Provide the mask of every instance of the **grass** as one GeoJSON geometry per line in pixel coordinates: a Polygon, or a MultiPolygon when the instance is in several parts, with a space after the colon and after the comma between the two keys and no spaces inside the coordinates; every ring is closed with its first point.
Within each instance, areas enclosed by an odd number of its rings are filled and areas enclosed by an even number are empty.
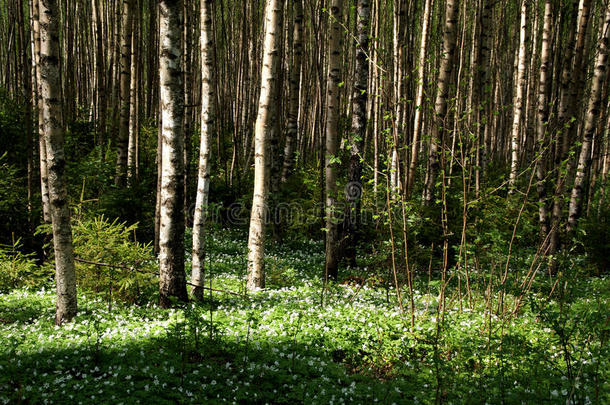
{"type": "MultiPolygon", "coordinates": [[[[80,314],[72,323],[60,328],[54,326],[54,291],[50,289],[20,289],[0,296],[0,402],[7,403],[253,403],[474,403],[610,403],[610,353],[607,346],[610,280],[602,278],[578,280],[560,303],[545,298],[542,286],[527,295],[518,316],[513,319],[488,311],[484,291],[473,291],[473,308],[460,307],[453,286],[448,290],[447,308],[442,318],[437,312],[438,284],[433,285],[428,295],[427,276],[415,281],[416,324],[411,332],[408,314],[401,314],[392,291],[381,287],[331,285],[321,306],[319,273],[323,262],[323,246],[311,241],[271,244],[266,258],[268,289],[245,297],[216,292],[208,295],[206,302],[172,310],[162,310],[152,303],[140,306],[115,303],[110,310],[103,296],[79,295],[80,314]]],[[[245,265],[245,241],[230,231],[209,238],[208,273],[213,288],[238,292],[242,290],[245,265]]],[[[512,303],[514,299],[509,293],[504,301],[512,303]]]]}

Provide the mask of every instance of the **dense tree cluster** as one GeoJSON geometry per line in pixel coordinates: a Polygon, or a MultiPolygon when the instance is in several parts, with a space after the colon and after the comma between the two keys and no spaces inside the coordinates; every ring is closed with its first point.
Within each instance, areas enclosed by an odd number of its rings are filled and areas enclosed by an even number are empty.
{"type": "Polygon", "coordinates": [[[414,210],[432,221],[440,236],[430,239],[420,235],[419,242],[441,248],[443,279],[453,262],[460,262],[468,285],[469,224],[483,216],[476,206],[497,194],[515,202],[525,198],[517,223],[527,202],[536,206],[538,255],[548,259],[549,274],[557,273],[559,253],[571,244],[582,217],[597,217],[607,211],[606,185],[610,161],[610,129],[608,57],[610,42],[610,6],[607,0],[423,0],[354,0],[262,0],[235,2],[223,0],[0,0],[0,84],[4,97],[21,105],[24,130],[16,140],[2,134],[3,149],[27,176],[27,207],[30,230],[40,222],[52,223],[57,289],[57,324],[70,319],[77,313],[75,271],[69,206],[73,188],[75,154],[95,154],[100,170],[111,162],[112,190],[140,190],[144,183],[157,199],[147,218],[154,222],[154,243],[159,261],[161,306],[188,299],[187,283],[192,284],[191,297],[201,299],[204,290],[205,228],[209,203],[227,188],[233,201],[250,198],[247,287],[251,290],[265,288],[264,247],[268,231],[278,238],[287,230],[281,220],[268,227],[275,206],[289,202],[301,186],[290,179],[312,178],[319,192],[319,227],[324,230],[326,261],[319,274],[325,280],[337,280],[341,263],[355,265],[360,251],[373,242],[363,221],[364,211],[372,211],[389,233],[396,290],[402,269],[410,286],[408,214],[414,210]],[[185,274],[184,228],[192,227],[192,276],[185,274]],[[215,177],[223,187],[210,187],[215,177]]]}

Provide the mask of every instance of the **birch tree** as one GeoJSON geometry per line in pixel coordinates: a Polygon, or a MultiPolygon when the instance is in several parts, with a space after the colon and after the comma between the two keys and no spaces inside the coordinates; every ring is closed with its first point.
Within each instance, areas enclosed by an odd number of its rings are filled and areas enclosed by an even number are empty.
{"type": "Polygon", "coordinates": [[[34,54],[32,59],[34,66],[36,82],[36,98],[38,117],[39,160],[40,172],[41,199],[42,205],[43,221],[47,223],[51,223],[51,209],[49,201],[48,178],[47,155],[47,151],[44,128],[44,124],[42,90],[42,82],[40,62],[41,54],[40,27],[39,8],[40,0],[32,0],[33,30],[32,34],[34,38],[34,54]]]}
{"type": "Polygon", "coordinates": [[[252,207],[249,230],[248,247],[248,265],[247,286],[248,290],[260,289],[265,287],[264,259],[265,221],[269,184],[269,158],[269,142],[275,128],[277,116],[278,78],[280,36],[283,2],[279,0],[266,0],[265,7],[265,34],[263,48],[263,60],[261,74],[260,94],[258,106],[258,113],[255,126],[254,187],[252,207]]]}
{"type": "Polygon", "coordinates": [[[568,230],[574,229],[581,214],[583,201],[583,192],[586,174],[591,164],[591,150],[601,106],[601,100],[602,88],[607,73],[608,65],[608,55],[610,47],[610,6],[605,10],[604,22],[601,26],[600,37],[597,48],[597,56],[595,60],[594,73],[585,120],[582,146],[580,152],[574,181],[574,185],[571,192],[568,221],[568,230]]]}
{"type": "Polygon", "coordinates": [[[446,3],[441,63],[437,83],[437,90],[435,102],[435,121],[431,136],[428,158],[429,171],[424,193],[424,204],[429,205],[433,202],[434,194],[434,189],[436,182],[436,176],[439,166],[439,149],[441,145],[442,138],[445,131],[447,110],[447,101],[449,89],[449,84],[452,76],[456,43],[456,33],[459,11],[459,0],[447,0],[446,3]]]}
{"type": "Polygon", "coordinates": [[[294,15],[293,24],[293,48],[292,61],[289,82],[289,101],[283,164],[281,178],[282,183],[286,182],[294,166],[294,154],[298,131],[298,118],[300,95],[300,83],[303,48],[303,19],[304,17],[302,0],[294,0],[293,5],[293,11],[294,15]]]}
{"type": "Polygon", "coordinates": [[[325,272],[324,276],[325,280],[331,279],[336,280],[338,273],[339,251],[339,240],[337,218],[337,201],[338,131],[340,108],[339,100],[340,92],[340,85],[342,78],[342,69],[341,38],[343,29],[342,0],[332,0],[329,9],[329,49],[326,90],[326,140],[325,163],[326,218],[325,222],[326,232],[325,272]]]}
{"type": "Polygon", "coordinates": [[[193,285],[191,292],[193,298],[199,300],[203,298],[203,280],[205,253],[205,236],[204,232],[208,202],[211,165],[210,164],[210,138],[214,122],[214,113],[213,108],[215,95],[214,70],[214,41],[212,21],[213,21],[213,0],[202,0],[200,6],[200,53],[202,66],[201,75],[201,128],[199,162],[197,190],[193,223],[193,240],[192,273],[191,281],[193,285]]]}
{"type": "MultiPolygon", "coordinates": [[[[574,50],[576,33],[576,29],[578,22],[578,10],[579,0],[572,0],[569,10],[568,19],[568,29],[566,43],[562,54],[563,64],[560,76],[559,85],[559,101],[557,123],[559,129],[554,140],[555,146],[555,157],[553,161],[556,170],[553,199],[551,213],[551,218],[548,255],[553,256],[560,248],[560,229],[563,218],[563,206],[565,183],[565,172],[564,159],[568,153],[569,145],[569,136],[567,128],[570,124],[570,119],[571,113],[569,105],[571,101],[570,95],[571,93],[570,89],[572,74],[572,62],[574,55],[574,50]]],[[[556,270],[557,261],[553,260],[552,266],[552,271],[556,270]]]]}
{"type": "Polygon", "coordinates": [[[119,105],[119,128],[117,142],[117,162],[115,184],[119,186],[125,186],[127,177],[128,149],[130,126],[131,77],[131,61],[132,29],[133,0],[122,0],[122,7],[121,33],[120,40],[120,82],[119,105]]]}
{"type": "Polygon", "coordinates": [[[183,131],[184,97],[181,66],[183,9],[181,0],[159,0],[160,22],[160,96],[162,120],[162,161],[159,245],[160,279],[160,305],[165,308],[170,307],[173,299],[187,301],[186,281],[184,266],[184,225],[183,196],[184,188],[183,131]]]}
{"type": "Polygon", "coordinates": [[[356,246],[358,242],[357,234],[359,230],[362,193],[363,189],[362,178],[364,139],[366,133],[368,93],[369,65],[368,57],[369,51],[369,40],[370,0],[357,0],[357,31],[355,63],[354,73],[355,77],[352,95],[353,108],[350,134],[350,158],[348,172],[348,185],[346,189],[346,199],[350,205],[349,214],[346,219],[348,232],[347,239],[349,250],[350,258],[355,265],[356,246]]]}
{"type": "Polygon", "coordinates": [[[418,61],[417,68],[417,90],[414,108],[415,110],[414,115],[411,154],[407,176],[406,189],[407,195],[411,193],[414,185],[415,175],[418,160],[420,136],[423,120],[423,102],[425,77],[425,66],[426,54],[428,46],[428,29],[430,17],[430,13],[432,0],[425,0],[422,28],[418,61]]]}
{"type": "Polygon", "coordinates": [[[541,59],[538,90],[538,103],[536,133],[536,138],[539,149],[539,160],[536,164],[536,168],[539,218],[539,222],[542,236],[545,237],[549,230],[546,202],[545,169],[545,158],[547,154],[545,150],[549,112],[549,100],[550,84],[549,75],[551,72],[551,49],[550,45],[553,19],[552,10],[552,5],[550,0],[545,0],[544,6],[542,46],[541,49],[541,59]]]}
{"type": "Polygon", "coordinates": [[[73,252],[72,235],[65,172],[66,164],[64,148],[64,131],[62,125],[62,104],[60,94],[59,45],[58,41],[59,35],[58,29],[59,13],[57,0],[39,0],[39,11],[40,59],[39,61],[42,119],[46,148],[48,175],[48,183],[50,210],[52,222],[56,277],[56,311],[55,324],[60,325],[71,320],[77,313],[76,276],[73,252]]]}
{"type": "Polygon", "coordinates": [[[521,1],[519,40],[518,52],[516,54],[516,73],[514,82],[513,117],[511,135],[511,160],[509,182],[510,190],[514,189],[517,175],[520,147],[519,138],[524,101],[523,97],[525,80],[526,62],[526,54],[527,38],[526,34],[527,26],[527,7],[526,0],[521,1]]]}

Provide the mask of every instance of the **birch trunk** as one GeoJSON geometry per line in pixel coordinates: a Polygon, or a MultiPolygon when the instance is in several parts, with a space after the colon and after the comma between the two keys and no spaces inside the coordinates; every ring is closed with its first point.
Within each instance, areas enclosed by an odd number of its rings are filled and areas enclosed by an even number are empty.
{"type": "Polygon", "coordinates": [[[350,159],[348,171],[348,184],[346,188],[346,199],[350,206],[347,222],[347,237],[348,247],[345,252],[355,266],[356,248],[359,242],[358,237],[360,222],[361,201],[363,188],[362,179],[364,140],[366,134],[368,93],[369,65],[368,57],[369,53],[369,40],[370,0],[357,0],[357,36],[354,74],[355,78],[352,95],[353,108],[350,134],[350,159]]]}
{"type": "Polygon", "coordinates": [[[392,161],[390,173],[391,178],[390,185],[394,199],[397,193],[401,192],[401,182],[399,172],[399,161],[398,152],[399,144],[404,128],[405,117],[404,88],[403,80],[405,75],[403,69],[403,60],[405,35],[404,34],[406,23],[406,0],[395,0],[394,3],[392,47],[393,51],[393,77],[394,97],[393,101],[394,107],[394,112],[392,148],[392,161]]]}
{"type": "Polygon", "coordinates": [[[122,5],[121,33],[120,46],[120,77],[119,100],[119,126],[117,142],[117,162],[115,182],[117,186],[122,187],[126,185],[127,173],[128,147],[129,135],[130,109],[131,69],[131,49],[133,0],[123,0],[122,5]]]}
{"type": "Polygon", "coordinates": [[[541,54],[541,60],[538,91],[538,103],[536,129],[536,141],[539,153],[538,160],[536,164],[537,188],[538,200],[539,222],[542,237],[546,237],[549,229],[547,210],[545,177],[546,177],[545,167],[546,157],[547,153],[545,149],[547,144],[546,139],[547,134],[546,130],[548,122],[549,112],[549,102],[550,84],[549,75],[552,71],[550,64],[551,62],[551,50],[550,46],[552,25],[553,21],[552,8],[551,0],[545,0],[544,9],[544,17],[541,54]]]}
{"type": "Polygon", "coordinates": [[[42,86],[41,65],[40,67],[41,53],[40,22],[40,13],[39,0],[33,0],[32,4],[34,45],[34,53],[33,58],[35,69],[37,97],[38,125],[39,153],[40,175],[41,195],[43,218],[44,223],[51,223],[51,209],[49,201],[48,176],[47,157],[47,150],[45,136],[43,109],[42,86]]]}
{"type": "Polygon", "coordinates": [[[102,15],[100,11],[101,6],[97,0],[92,0],[93,15],[95,24],[96,52],[95,58],[96,66],[96,82],[98,98],[97,107],[97,143],[100,148],[100,156],[103,156],[103,148],[105,145],[106,123],[106,86],[105,79],[106,75],[105,70],[105,49],[103,40],[102,21],[102,15]]]}
{"type": "Polygon", "coordinates": [[[420,50],[417,68],[417,91],[415,105],[413,133],[411,149],[411,157],[409,165],[406,189],[407,196],[411,193],[414,185],[415,175],[418,160],[420,137],[423,119],[423,99],[425,79],[425,67],[426,53],[428,45],[428,29],[430,17],[430,13],[432,0],[425,0],[422,29],[420,44],[420,50]]]}
{"type": "Polygon", "coordinates": [[[436,182],[436,176],[439,166],[439,148],[443,135],[445,131],[447,110],[447,101],[449,89],[449,83],[452,76],[456,43],[456,28],[458,20],[459,6],[459,0],[447,0],[446,4],[444,30],[443,37],[442,58],[438,75],[438,85],[435,103],[435,117],[436,121],[433,126],[433,130],[431,138],[428,159],[428,176],[425,187],[424,194],[424,204],[429,205],[433,202],[434,194],[434,189],[436,182]]]}
{"type": "Polygon", "coordinates": [[[183,210],[184,174],[183,147],[184,149],[183,130],[184,98],[181,59],[182,45],[181,47],[183,14],[182,0],[159,0],[160,20],[160,96],[162,120],[162,165],[159,245],[160,277],[160,305],[165,308],[170,307],[173,299],[187,301],[186,281],[184,267],[184,214],[183,210]]]}
{"type": "Polygon", "coordinates": [[[56,312],[55,323],[59,325],[72,319],[77,313],[76,279],[69,208],[65,174],[64,130],[61,123],[62,107],[60,94],[59,45],[58,41],[59,35],[58,29],[59,13],[56,0],[40,0],[39,9],[40,61],[39,59],[42,117],[47,157],[49,200],[50,201],[56,274],[56,312]]]}
{"type": "Polygon", "coordinates": [[[298,132],[298,118],[300,94],[300,83],[303,47],[303,19],[304,17],[302,0],[295,0],[293,4],[294,8],[293,45],[293,50],[292,63],[289,82],[289,91],[290,97],[288,111],[288,119],[286,131],[286,136],[284,152],[284,158],[281,177],[281,182],[285,183],[293,170],[295,146],[298,132]]]}
{"type": "Polygon", "coordinates": [[[607,71],[610,36],[610,8],[607,8],[604,18],[604,22],[601,28],[599,43],[597,48],[598,52],[595,62],[595,69],[584,126],[584,130],[583,139],[570,200],[568,223],[568,230],[574,229],[581,215],[582,205],[582,198],[586,174],[591,164],[591,150],[601,106],[601,97],[603,85],[607,71]]]}
{"type": "Polygon", "coordinates": [[[342,78],[342,69],[341,38],[343,29],[342,0],[332,0],[330,6],[329,36],[328,43],[329,48],[328,65],[328,73],[326,87],[326,150],[325,156],[326,226],[325,281],[329,279],[336,280],[338,275],[339,249],[339,241],[337,219],[337,200],[338,194],[337,190],[338,146],[338,130],[340,107],[340,85],[342,78]]]}
{"type": "MultiPolygon", "coordinates": [[[[574,52],[576,28],[578,22],[577,15],[579,0],[573,0],[571,6],[568,24],[569,29],[567,36],[566,45],[562,57],[564,65],[561,72],[559,87],[559,102],[557,124],[559,129],[556,136],[555,143],[555,153],[554,166],[556,171],[553,201],[551,213],[551,221],[549,241],[549,255],[552,256],[560,249],[560,230],[563,214],[563,205],[566,176],[566,169],[564,165],[564,160],[569,150],[568,133],[569,119],[571,112],[569,107],[570,99],[570,88],[572,73],[571,69],[574,52]]],[[[556,272],[557,261],[553,260],[551,264],[551,272],[556,272]]]]}
{"type": "Polygon", "coordinates": [[[191,292],[193,299],[201,300],[203,296],[203,283],[205,252],[205,236],[204,232],[208,203],[210,176],[210,145],[209,140],[214,123],[214,113],[215,83],[213,82],[214,64],[213,7],[213,0],[202,0],[200,7],[201,22],[200,33],[201,79],[202,83],[201,94],[201,132],[197,191],[193,224],[193,239],[192,272],[191,281],[193,285],[191,292]]]}
{"type": "MultiPolygon", "coordinates": [[[[131,49],[130,62],[130,100],[129,105],[130,109],[129,120],[128,150],[127,163],[127,174],[130,185],[138,179],[138,149],[139,145],[138,136],[138,85],[139,78],[138,65],[137,40],[138,36],[136,31],[132,30],[131,42],[130,51],[131,49]]],[[[133,25],[135,29],[136,24],[133,25]]]]}
{"type": "Polygon", "coordinates": [[[263,48],[263,58],[257,120],[255,126],[255,171],[253,199],[249,230],[248,249],[248,265],[247,290],[261,289],[265,287],[264,258],[265,226],[265,219],[267,212],[267,203],[269,184],[269,142],[275,128],[278,88],[279,49],[281,45],[279,41],[282,16],[282,0],[266,0],[265,9],[265,34],[263,48]]]}
{"type": "Polygon", "coordinates": [[[526,51],[527,39],[526,35],[527,25],[527,8],[526,1],[522,0],[521,4],[519,45],[517,55],[516,65],[517,69],[515,79],[515,86],[513,102],[513,118],[511,134],[511,160],[509,182],[509,187],[511,191],[514,189],[517,175],[520,149],[519,137],[521,126],[521,119],[523,111],[523,106],[524,102],[523,97],[525,79],[526,63],[526,51]]]}

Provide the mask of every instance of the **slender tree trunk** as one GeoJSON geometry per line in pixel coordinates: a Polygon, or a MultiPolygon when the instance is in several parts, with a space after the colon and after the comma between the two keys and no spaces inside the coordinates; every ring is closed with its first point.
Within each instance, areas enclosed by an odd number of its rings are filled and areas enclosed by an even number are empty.
{"type": "Polygon", "coordinates": [[[430,13],[432,6],[432,0],[425,0],[420,46],[420,50],[417,68],[417,91],[415,103],[415,111],[412,142],[411,149],[411,156],[407,176],[406,191],[409,196],[413,189],[419,153],[420,134],[422,129],[423,119],[423,100],[425,81],[425,68],[426,54],[428,46],[428,30],[430,18],[430,13]]]}
{"type": "MultiPolygon", "coordinates": [[[[389,182],[390,186],[391,198],[395,199],[400,191],[400,182],[399,173],[400,165],[398,152],[396,147],[392,147],[391,155],[390,172],[389,171],[390,180],[389,182]]],[[[397,136],[393,139],[393,143],[398,143],[398,134],[394,134],[397,136]]]]}
{"type": "Polygon", "coordinates": [[[117,142],[117,162],[115,184],[120,187],[126,186],[127,173],[130,111],[131,67],[131,56],[133,0],[123,0],[122,7],[121,35],[120,52],[120,79],[119,102],[119,128],[117,142]]]}
{"type": "MultiPolygon", "coordinates": [[[[373,123],[372,127],[373,149],[373,189],[375,204],[375,210],[377,207],[377,198],[379,179],[378,180],[379,172],[379,121],[381,106],[380,98],[381,86],[381,80],[378,67],[380,46],[378,42],[374,40],[373,44],[372,75],[372,94],[374,94],[372,101],[372,113],[373,123]]],[[[381,17],[380,0],[374,0],[374,6],[375,14],[372,33],[374,38],[379,37],[381,21],[381,17]]]]}
{"type": "Polygon", "coordinates": [[[339,240],[337,218],[337,200],[338,194],[337,190],[338,146],[338,131],[340,108],[340,85],[342,78],[342,59],[341,48],[343,27],[342,0],[331,0],[329,11],[330,20],[329,25],[330,29],[329,39],[328,74],[326,88],[326,136],[325,171],[326,211],[326,242],[325,265],[325,282],[329,279],[336,280],[338,275],[339,249],[339,240]]]}
{"type": "Polygon", "coordinates": [[[42,108],[42,124],[44,131],[47,153],[48,180],[49,196],[52,220],[56,275],[56,287],[57,295],[55,324],[60,325],[71,320],[77,312],[76,277],[73,253],[72,236],[65,172],[64,132],[61,124],[62,108],[60,93],[59,47],[58,38],[59,9],[56,0],[40,0],[39,16],[40,52],[40,69],[42,108]]]}
{"type": "Polygon", "coordinates": [[[27,202],[28,222],[32,225],[32,219],[31,215],[32,211],[33,163],[33,152],[32,131],[33,127],[32,120],[32,69],[29,68],[32,64],[29,57],[28,49],[30,46],[30,33],[29,33],[30,23],[25,21],[24,9],[20,1],[18,3],[17,18],[19,29],[19,40],[21,55],[21,63],[23,67],[21,74],[22,88],[23,93],[22,95],[25,107],[25,116],[24,120],[26,137],[27,197],[27,202]]]}
{"type": "Polygon", "coordinates": [[[392,192],[392,198],[396,197],[397,193],[401,192],[401,180],[399,174],[399,160],[398,151],[400,139],[404,132],[405,113],[404,80],[404,65],[403,61],[404,49],[404,34],[406,23],[406,0],[394,0],[393,3],[394,12],[393,17],[392,48],[393,54],[393,84],[394,90],[393,109],[394,114],[392,138],[392,159],[390,175],[390,185],[392,192]]]}
{"type": "Polygon", "coordinates": [[[492,114],[491,85],[492,70],[491,57],[491,44],[492,34],[488,31],[492,31],[491,20],[493,9],[493,0],[482,0],[480,15],[480,30],[477,45],[479,49],[476,70],[476,101],[473,106],[476,108],[477,126],[476,146],[475,159],[475,194],[477,199],[479,197],[481,185],[481,178],[484,173],[488,158],[489,142],[489,130],[491,126],[488,122],[491,118],[492,114]]]}
{"type": "Polygon", "coordinates": [[[170,307],[173,299],[187,301],[186,281],[184,267],[184,226],[183,195],[184,189],[183,150],[184,146],[183,131],[184,97],[181,59],[182,45],[183,9],[181,0],[159,0],[160,20],[160,90],[162,121],[162,164],[159,251],[160,271],[160,305],[165,308],[170,307]]]}
{"type": "Polygon", "coordinates": [[[542,39],[540,72],[539,79],[536,136],[537,146],[539,152],[538,161],[536,165],[539,223],[542,237],[545,238],[549,230],[549,224],[547,212],[546,191],[545,179],[546,173],[547,139],[546,129],[548,124],[549,112],[550,107],[549,103],[550,83],[549,76],[552,71],[550,64],[551,62],[551,33],[553,20],[551,0],[545,0],[544,7],[544,18],[542,39]]]}
{"type": "Polygon", "coordinates": [[[209,140],[214,124],[214,112],[213,108],[215,96],[214,69],[214,56],[213,13],[213,0],[202,0],[200,5],[201,25],[200,31],[201,77],[202,84],[201,93],[201,132],[197,191],[193,224],[192,285],[191,296],[200,301],[203,297],[203,283],[205,252],[205,236],[204,232],[208,202],[211,164],[210,166],[210,144],[209,140]]]}
{"type": "MultiPolygon", "coordinates": [[[[586,87],[586,82],[585,78],[586,72],[586,55],[588,38],[587,33],[590,25],[591,7],[592,0],[581,0],[579,10],[579,21],[574,51],[573,70],[571,80],[569,99],[569,103],[570,113],[579,118],[582,108],[577,108],[577,103],[580,99],[586,87]]],[[[576,121],[575,125],[571,125],[568,129],[568,137],[565,139],[570,146],[577,137],[580,126],[576,124],[581,121],[576,121]]],[[[570,160],[570,173],[572,173],[575,161],[570,160]]]]}
{"type": "Polygon", "coordinates": [[[295,145],[298,133],[298,118],[300,95],[300,85],[301,69],[303,49],[303,9],[302,0],[294,0],[293,48],[292,63],[289,82],[289,94],[290,96],[288,110],[288,120],[286,130],[286,137],[284,151],[284,158],[281,179],[282,183],[286,182],[292,171],[294,166],[294,159],[295,145]]]}
{"type": "Polygon", "coordinates": [[[449,83],[452,76],[456,43],[456,29],[458,20],[459,8],[459,0],[447,0],[446,4],[444,30],[443,37],[442,58],[438,75],[437,86],[438,85],[435,103],[435,122],[433,126],[428,157],[428,176],[424,192],[424,204],[429,206],[433,202],[434,196],[434,189],[436,182],[436,176],[439,166],[439,147],[442,142],[443,135],[447,126],[446,120],[447,112],[447,101],[449,89],[449,83]]]}
{"type": "Polygon", "coordinates": [[[570,199],[568,223],[568,230],[574,229],[581,215],[582,207],[582,199],[586,174],[591,164],[591,151],[593,139],[596,131],[596,126],[600,112],[602,87],[607,73],[608,65],[608,56],[610,45],[610,8],[607,8],[605,13],[604,22],[601,28],[599,43],[597,48],[598,52],[595,62],[595,71],[591,87],[591,91],[584,126],[584,134],[573,186],[570,199]]]}
{"type": "Polygon", "coordinates": [[[509,187],[511,191],[514,189],[518,170],[520,148],[519,137],[521,125],[524,101],[523,96],[525,80],[526,62],[526,54],[527,38],[526,34],[527,28],[527,7],[526,0],[522,0],[521,4],[520,21],[520,28],[519,45],[517,54],[516,67],[515,86],[513,102],[513,118],[511,136],[511,160],[509,182],[509,187]]]}
{"type": "MultiPolygon", "coordinates": [[[[161,222],[160,218],[161,214],[161,184],[163,167],[163,161],[162,157],[163,153],[163,143],[162,128],[163,124],[162,119],[161,112],[159,112],[158,117],[157,142],[156,159],[157,170],[156,183],[155,220],[154,218],[155,223],[154,250],[157,255],[160,251],[159,244],[161,222]]],[[[161,106],[159,102],[159,109],[161,106]]]]}
{"type": "Polygon", "coordinates": [[[266,0],[265,9],[265,35],[263,47],[263,61],[261,75],[260,95],[255,130],[255,171],[253,201],[250,222],[248,245],[248,268],[247,287],[249,291],[264,288],[265,284],[264,261],[265,219],[267,212],[267,203],[269,184],[269,158],[269,142],[275,130],[277,116],[278,88],[279,49],[281,45],[279,41],[282,17],[282,0],[266,0]]]}
{"type": "Polygon", "coordinates": [[[194,19],[190,14],[191,0],[183,0],[184,16],[185,20],[183,28],[183,63],[184,69],[183,78],[185,106],[183,129],[184,135],[184,147],[183,151],[184,169],[184,181],[183,204],[185,214],[185,226],[188,226],[191,220],[188,214],[190,210],[190,190],[191,174],[190,165],[192,153],[191,146],[193,114],[193,96],[194,90],[193,69],[194,65],[191,61],[191,54],[193,53],[191,41],[191,25],[194,19]]]}
{"type": "Polygon", "coordinates": [[[100,147],[100,156],[103,156],[103,147],[105,146],[106,124],[106,84],[105,79],[106,75],[105,68],[105,50],[103,38],[102,23],[102,15],[100,11],[101,6],[98,0],[92,0],[93,14],[95,16],[96,42],[96,82],[98,98],[97,125],[97,143],[100,147]]]}
{"type": "Polygon", "coordinates": [[[49,200],[48,179],[47,151],[45,135],[43,109],[42,86],[41,65],[40,67],[41,55],[40,20],[39,7],[40,0],[33,0],[32,9],[33,18],[34,54],[33,60],[36,70],[37,95],[38,127],[39,151],[40,173],[41,197],[42,203],[43,221],[46,223],[51,223],[51,209],[49,200]]]}
{"type": "MultiPolygon", "coordinates": [[[[138,166],[137,159],[139,145],[138,142],[138,111],[137,105],[138,97],[138,87],[139,75],[138,68],[139,64],[138,62],[139,56],[137,51],[138,47],[138,39],[137,24],[134,23],[134,29],[132,29],[131,42],[130,51],[131,49],[130,62],[130,97],[129,108],[130,106],[129,121],[128,150],[127,163],[127,175],[130,185],[137,181],[137,168],[138,166]]],[[[140,19],[134,19],[135,22],[140,19]]]]}
{"type": "Polygon", "coordinates": [[[348,173],[348,184],[346,188],[346,199],[349,204],[349,214],[346,219],[347,223],[347,246],[346,253],[349,257],[352,264],[356,265],[356,248],[359,242],[358,235],[360,224],[361,202],[363,187],[362,180],[364,140],[366,134],[368,93],[369,65],[368,57],[369,53],[369,40],[370,0],[357,0],[357,31],[356,58],[354,72],[355,80],[352,95],[353,108],[350,135],[350,157],[348,173]]]}
{"type": "MultiPolygon", "coordinates": [[[[574,51],[576,26],[578,21],[577,16],[578,6],[579,0],[573,0],[571,6],[568,24],[568,30],[566,44],[562,57],[563,63],[559,86],[559,98],[560,98],[558,110],[557,125],[559,129],[555,141],[555,152],[554,167],[556,171],[556,176],[551,216],[551,221],[549,241],[549,255],[553,257],[560,248],[560,230],[563,214],[563,203],[567,169],[564,164],[564,160],[568,153],[569,143],[568,126],[573,125],[568,121],[571,114],[569,105],[570,101],[570,88],[572,73],[572,63],[574,51]]],[[[551,272],[555,273],[557,262],[554,258],[551,267],[551,272]]]]}

